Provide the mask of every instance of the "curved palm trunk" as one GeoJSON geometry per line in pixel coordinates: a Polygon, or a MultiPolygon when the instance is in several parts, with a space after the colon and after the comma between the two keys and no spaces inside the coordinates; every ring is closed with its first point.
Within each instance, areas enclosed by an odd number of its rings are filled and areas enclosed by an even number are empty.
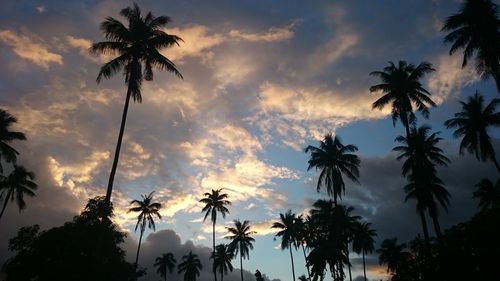
{"type": "Polygon", "coordinates": [[[351,265],[349,261],[348,266],[348,268],[350,281],[352,281],[352,280],[351,265]]]}
{"type": "Polygon", "coordinates": [[[243,281],[243,272],[242,259],[241,250],[240,253],[240,270],[241,280],[243,281]]]}
{"type": "Polygon", "coordinates": [[[292,247],[291,242],[289,246],[290,252],[291,261],[292,271],[293,281],[297,280],[295,279],[294,264],[292,251],[292,247]]]}
{"type": "Polygon", "coordinates": [[[10,195],[10,191],[6,196],[5,199],[2,209],[1,213],[0,214],[0,219],[1,219],[5,211],[9,200],[8,200],[11,194],[10,195]]]}
{"type": "Polygon", "coordinates": [[[418,212],[421,219],[422,227],[426,245],[426,252],[429,257],[430,251],[430,241],[429,234],[427,226],[426,217],[425,219],[425,214],[422,210],[418,212]]]}
{"type": "MultiPolygon", "coordinates": [[[[213,262],[215,265],[215,220],[213,223],[213,262]]],[[[213,265],[213,269],[214,277],[215,281],[217,281],[217,276],[216,269],[213,265]]]]}
{"type": "Polygon", "coordinates": [[[139,241],[138,245],[138,249],[137,250],[135,263],[134,264],[136,269],[138,265],[139,252],[140,252],[141,243],[144,230],[142,228],[139,241]]]}
{"type": "Polygon", "coordinates": [[[365,252],[366,251],[362,250],[363,266],[364,276],[364,280],[367,281],[366,273],[366,269],[365,256],[365,252]]]}
{"type": "Polygon", "coordinates": [[[442,234],[439,223],[438,219],[436,215],[432,215],[432,217],[434,228],[436,235],[437,236],[440,241],[442,237],[442,234]]]}
{"type": "Polygon", "coordinates": [[[111,171],[110,173],[106,194],[105,201],[109,206],[111,197],[113,186],[114,179],[118,163],[121,146],[125,127],[127,116],[128,110],[131,94],[130,86],[129,85],[127,92],[126,100],[125,103],[123,111],[120,129],[117,143],[115,151],[114,158],[111,171]]]}
{"type": "Polygon", "coordinates": [[[307,259],[304,245],[302,243],[301,245],[303,250],[304,258],[304,259],[306,263],[307,272],[308,272],[309,281],[311,281],[310,269],[308,263],[307,264],[307,259]]]}
{"type": "Polygon", "coordinates": [[[494,162],[496,168],[499,173],[500,173],[500,166],[498,162],[494,153],[495,153],[493,150],[492,154],[492,158],[491,156],[493,162],[494,162]]]}

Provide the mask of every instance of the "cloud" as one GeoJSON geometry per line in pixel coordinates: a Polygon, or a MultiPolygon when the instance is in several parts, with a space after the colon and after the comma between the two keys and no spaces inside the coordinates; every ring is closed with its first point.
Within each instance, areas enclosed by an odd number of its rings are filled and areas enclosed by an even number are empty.
{"type": "Polygon", "coordinates": [[[283,27],[273,27],[269,28],[266,32],[256,33],[250,33],[242,31],[236,29],[232,29],[228,34],[230,38],[248,41],[251,42],[277,42],[281,41],[288,40],[294,37],[294,28],[298,22],[293,23],[283,27]]]}
{"type": "Polygon", "coordinates": [[[11,47],[16,55],[23,59],[27,60],[47,70],[49,69],[49,65],[53,63],[59,65],[63,65],[63,57],[56,53],[49,51],[49,47],[43,40],[32,35],[29,36],[17,33],[13,31],[4,29],[0,29],[0,41],[11,47]]]}
{"type": "Polygon", "coordinates": [[[359,38],[357,34],[350,32],[336,34],[331,40],[321,46],[309,56],[308,62],[310,68],[313,73],[318,73],[326,67],[335,64],[339,60],[346,56],[350,55],[353,51],[353,47],[355,47],[359,40],[359,38]]]}

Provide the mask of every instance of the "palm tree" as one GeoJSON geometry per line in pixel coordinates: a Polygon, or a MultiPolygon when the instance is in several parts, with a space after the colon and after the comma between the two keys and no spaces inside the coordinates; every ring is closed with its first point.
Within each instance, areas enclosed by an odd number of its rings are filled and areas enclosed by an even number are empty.
{"type": "Polygon", "coordinates": [[[371,223],[363,223],[357,222],[354,230],[352,242],[352,247],[354,252],[358,254],[362,254],[363,262],[364,277],[365,281],[367,281],[366,270],[365,255],[370,253],[374,251],[374,243],[375,243],[374,239],[377,235],[376,231],[371,228],[371,223]]]}
{"type": "Polygon", "coordinates": [[[334,198],[334,202],[337,203],[337,196],[340,200],[343,192],[345,195],[345,184],[342,177],[342,174],[346,175],[353,182],[358,183],[360,161],[359,157],[351,152],[355,152],[359,149],[354,145],[343,145],[338,136],[333,139],[331,134],[327,134],[321,142],[319,147],[309,146],[305,149],[306,153],[310,152],[308,171],[313,168],[317,170],[321,170],[317,185],[317,191],[319,192],[321,186],[325,187],[329,196],[334,198]]]}
{"type": "Polygon", "coordinates": [[[393,149],[393,150],[402,153],[396,158],[399,160],[405,158],[402,168],[402,174],[408,178],[409,182],[405,187],[406,196],[405,200],[414,199],[417,201],[417,211],[420,215],[424,236],[429,247],[430,242],[425,215],[425,210],[429,211],[434,223],[436,233],[440,238],[441,234],[437,217],[437,213],[436,200],[446,210],[449,203],[450,195],[437,175],[436,165],[442,166],[446,166],[449,161],[449,159],[443,155],[443,152],[437,145],[442,138],[436,136],[440,132],[429,135],[430,127],[425,125],[418,128],[412,127],[408,137],[398,136],[395,141],[404,144],[393,149]]]}
{"type": "Polygon", "coordinates": [[[165,16],[154,17],[151,12],[147,13],[145,17],[141,17],[141,11],[136,3],[132,8],[128,7],[121,10],[120,14],[128,20],[128,27],[115,18],[107,17],[105,21],[101,23],[101,29],[108,41],[99,42],[92,45],[89,51],[95,54],[117,54],[118,56],[102,66],[97,77],[98,84],[104,78],[109,78],[123,69],[127,91],[120,129],[106,194],[106,202],[110,202],[114,179],[118,163],[120,151],[127,115],[130,98],[131,96],[135,101],[140,103],[142,101],[141,86],[144,80],[149,81],[153,80],[153,68],[169,71],[182,78],[174,63],[160,53],[159,49],[176,45],[183,39],[175,35],[170,35],[161,30],[165,25],[170,22],[170,18],[165,16]]]}
{"type": "Polygon", "coordinates": [[[498,47],[500,44],[500,34],[499,30],[500,24],[498,6],[490,0],[465,0],[458,13],[450,16],[445,21],[442,31],[450,31],[444,38],[445,43],[452,43],[449,53],[451,55],[460,49],[464,49],[462,68],[466,66],[470,58],[475,55],[477,72],[484,78],[494,77],[498,91],[500,92],[500,51],[498,47]]]}
{"type": "Polygon", "coordinates": [[[385,239],[382,243],[380,249],[376,250],[379,255],[379,265],[387,264],[387,272],[391,272],[393,274],[397,274],[404,269],[405,264],[409,260],[410,254],[405,250],[407,245],[403,243],[398,245],[397,238],[390,239],[385,239]]]}
{"type": "Polygon", "coordinates": [[[461,112],[455,113],[454,118],[447,120],[444,125],[448,128],[456,128],[453,135],[457,138],[462,137],[460,145],[460,155],[466,149],[470,154],[474,154],[479,161],[486,161],[491,159],[500,174],[500,166],[496,158],[494,149],[488,131],[489,127],[500,125],[500,112],[495,112],[496,108],[500,103],[500,99],[494,99],[484,108],[484,98],[476,91],[475,95],[468,97],[467,102],[459,101],[463,108],[461,112]]]}
{"type": "Polygon", "coordinates": [[[2,177],[0,181],[0,200],[3,199],[4,200],[2,209],[0,213],[0,219],[1,219],[6,209],[7,205],[9,201],[14,202],[15,200],[20,212],[26,208],[26,203],[24,200],[24,195],[27,195],[31,197],[35,196],[34,190],[38,189],[37,188],[37,184],[33,181],[35,178],[35,174],[27,170],[22,166],[14,165],[14,170],[6,177],[2,177]]]}
{"type": "Polygon", "coordinates": [[[15,140],[26,140],[26,136],[22,132],[10,131],[10,127],[17,122],[16,118],[6,111],[0,108],[0,174],[3,174],[3,170],[2,161],[3,160],[9,163],[16,163],[17,155],[19,154],[14,148],[9,145],[9,143],[15,140]]]}
{"type": "Polygon", "coordinates": [[[410,125],[415,124],[416,120],[414,112],[414,108],[420,112],[424,118],[428,118],[429,114],[429,106],[436,106],[430,97],[431,94],[425,89],[419,81],[426,74],[435,70],[429,62],[423,62],[416,66],[409,64],[405,61],[399,61],[397,67],[393,62],[389,62],[389,66],[385,67],[382,71],[375,71],[370,73],[370,75],[380,77],[382,83],[369,87],[370,92],[377,92],[381,91],[385,94],[372,104],[373,109],[382,109],[391,102],[392,106],[392,118],[394,127],[398,118],[405,128],[408,136],[410,125]]]}
{"type": "Polygon", "coordinates": [[[202,269],[202,265],[197,255],[192,253],[192,251],[191,251],[186,255],[182,256],[183,262],[178,265],[178,272],[179,274],[183,272],[184,272],[184,281],[196,281],[196,279],[200,274],[200,270],[202,269]]]}
{"type": "Polygon", "coordinates": [[[256,233],[256,232],[250,230],[251,228],[249,223],[250,222],[246,220],[242,222],[238,220],[234,220],[234,227],[228,227],[227,229],[229,232],[231,234],[225,237],[232,240],[229,245],[230,249],[236,254],[240,254],[240,268],[241,280],[243,281],[243,268],[242,259],[249,257],[249,250],[253,249],[253,244],[251,243],[256,240],[250,236],[256,233]]]}
{"type": "Polygon", "coordinates": [[[137,222],[135,228],[135,232],[140,225],[140,237],[136,256],[135,265],[137,267],[142,238],[142,237],[147,225],[149,229],[153,229],[155,232],[155,227],[154,216],[156,216],[161,220],[161,216],[158,210],[162,207],[160,203],[153,202],[153,197],[154,191],[147,195],[141,195],[142,200],[134,200],[129,203],[134,206],[127,211],[130,212],[138,212],[137,222]]]}
{"type": "Polygon", "coordinates": [[[296,224],[297,219],[295,213],[294,215],[290,209],[286,214],[280,214],[280,221],[275,222],[272,224],[272,228],[280,229],[281,230],[274,236],[281,237],[281,249],[284,250],[289,248],[291,261],[293,281],[295,281],[295,275],[293,257],[292,250],[292,246],[298,247],[298,239],[297,241],[298,230],[296,224]]]}
{"type": "Polygon", "coordinates": [[[166,281],[167,279],[167,272],[168,272],[172,273],[174,268],[176,264],[176,260],[173,254],[169,252],[170,253],[163,254],[159,257],[156,258],[154,266],[157,267],[157,273],[166,281]]]}
{"type": "Polygon", "coordinates": [[[483,212],[490,209],[500,208],[500,178],[495,184],[488,179],[484,178],[475,186],[479,189],[473,193],[474,197],[479,199],[479,207],[483,212]]]}
{"type": "Polygon", "coordinates": [[[306,268],[308,273],[308,277],[310,281],[311,279],[311,275],[309,266],[307,263],[307,257],[306,253],[305,246],[308,242],[306,241],[310,240],[311,232],[309,227],[310,221],[310,217],[308,216],[305,221],[302,215],[300,215],[296,218],[295,225],[295,226],[297,230],[296,238],[298,243],[299,243],[302,248],[304,259],[306,263],[306,268]]]}
{"type": "Polygon", "coordinates": [[[229,246],[225,244],[218,244],[215,251],[210,258],[213,259],[213,271],[215,272],[219,272],[221,277],[221,281],[223,281],[223,276],[227,274],[229,270],[230,271],[233,272],[233,267],[231,263],[232,258],[233,259],[234,255],[229,246]]]}
{"type": "MultiPolygon", "coordinates": [[[[229,210],[224,206],[232,204],[227,199],[228,195],[220,192],[223,189],[213,190],[213,188],[211,193],[204,193],[205,198],[201,198],[200,202],[205,204],[204,209],[203,207],[202,212],[205,212],[204,223],[209,214],[211,215],[211,219],[213,226],[213,250],[212,254],[213,256],[216,250],[215,243],[215,228],[217,217],[217,213],[220,212],[224,219],[229,210]]],[[[214,269],[214,277],[215,281],[217,281],[217,275],[214,269]]]]}

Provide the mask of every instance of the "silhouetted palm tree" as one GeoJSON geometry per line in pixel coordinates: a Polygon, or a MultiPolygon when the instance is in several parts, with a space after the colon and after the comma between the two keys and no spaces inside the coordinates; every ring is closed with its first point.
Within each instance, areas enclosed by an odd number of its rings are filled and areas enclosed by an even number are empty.
{"type": "Polygon", "coordinates": [[[233,252],[228,245],[224,244],[218,244],[215,251],[210,258],[213,259],[213,271],[216,272],[218,271],[220,273],[221,281],[223,281],[223,276],[227,274],[229,271],[233,272],[233,265],[232,267],[231,261],[234,257],[234,253],[233,252]]]}
{"type": "Polygon", "coordinates": [[[309,146],[305,149],[306,153],[310,152],[310,157],[308,161],[309,165],[308,170],[314,168],[317,170],[321,170],[317,185],[317,191],[319,192],[321,186],[325,187],[329,196],[333,196],[335,204],[337,202],[337,196],[340,200],[343,192],[345,194],[345,184],[342,177],[342,174],[346,175],[351,181],[358,183],[360,159],[357,155],[350,153],[355,152],[359,149],[354,145],[343,145],[338,136],[333,139],[331,134],[327,134],[324,138],[319,147],[309,146]]]}
{"type": "MultiPolygon", "coordinates": [[[[211,221],[213,225],[213,250],[212,255],[216,252],[215,242],[215,228],[217,217],[217,213],[220,212],[224,219],[229,210],[224,206],[232,204],[227,200],[228,196],[227,194],[221,192],[222,189],[214,190],[210,193],[204,193],[205,198],[201,198],[200,202],[205,204],[201,212],[205,212],[204,222],[210,213],[211,217],[211,221]]],[[[215,281],[217,281],[217,275],[214,269],[214,277],[215,281]]]]}
{"type": "Polygon", "coordinates": [[[202,265],[197,255],[192,253],[192,251],[191,251],[186,255],[182,256],[183,262],[178,265],[178,272],[179,274],[183,272],[184,272],[184,281],[196,281],[196,279],[200,274],[200,270],[202,269],[202,265]]]}
{"type": "Polygon", "coordinates": [[[240,254],[240,268],[241,280],[243,281],[243,270],[242,259],[249,257],[249,250],[253,249],[253,244],[251,243],[256,240],[250,236],[256,233],[256,232],[250,230],[251,228],[249,223],[250,222],[246,220],[242,222],[238,220],[234,220],[234,227],[228,227],[227,229],[229,232],[231,234],[225,237],[232,240],[229,245],[230,249],[236,254],[240,254]]]}
{"type": "Polygon", "coordinates": [[[17,155],[19,154],[14,148],[9,145],[9,143],[15,140],[26,140],[26,136],[22,132],[10,131],[10,127],[17,122],[16,118],[6,111],[0,108],[0,174],[3,174],[2,160],[9,163],[16,163],[17,155]]]}
{"type": "Polygon", "coordinates": [[[136,267],[138,263],[139,254],[141,245],[142,237],[147,225],[149,229],[153,229],[155,232],[155,227],[154,216],[156,216],[161,220],[161,216],[158,210],[162,207],[160,203],[153,202],[153,197],[154,191],[147,195],[141,195],[142,200],[134,200],[129,203],[136,206],[129,209],[128,212],[138,212],[137,223],[135,228],[135,232],[140,225],[140,236],[135,263],[136,267]]]}
{"type": "Polygon", "coordinates": [[[451,55],[460,49],[464,49],[462,68],[466,66],[470,58],[475,55],[477,72],[484,78],[494,77],[498,91],[500,92],[500,51],[498,47],[500,44],[500,20],[498,16],[498,6],[490,0],[467,0],[463,2],[459,12],[447,18],[441,31],[450,31],[444,38],[445,43],[452,43],[449,53],[451,55]]]}
{"type": "Polygon", "coordinates": [[[474,154],[478,160],[485,161],[491,159],[494,163],[500,174],[500,166],[496,158],[494,149],[488,132],[488,128],[500,125],[500,112],[495,112],[496,108],[500,103],[500,99],[494,99],[484,108],[484,98],[477,92],[472,96],[468,97],[466,102],[460,101],[462,108],[461,112],[455,113],[454,118],[447,120],[444,125],[448,128],[456,128],[453,135],[457,138],[462,137],[460,145],[460,155],[466,149],[470,154],[474,154]]]}
{"type": "Polygon", "coordinates": [[[479,199],[479,207],[481,211],[485,211],[491,209],[500,208],[500,178],[495,184],[488,179],[484,178],[475,186],[479,189],[473,193],[474,197],[479,199]]]}
{"type": "Polygon", "coordinates": [[[377,235],[376,231],[371,228],[371,223],[361,223],[359,222],[355,224],[352,241],[352,247],[354,252],[358,254],[362,254],[363,262],[364,279],[367,281],[366,274],[366,270],[365,255],[375,251],[374,244],[375,243],[374,239],[377,235]]]}
{"type": "Polygon", "coordinates": [[[38,189],[37,188],[37,184],[33,181],[35,178],[35,174],[26,170],[23,166],[14,165],[14,169],[7,177],[3,177],[0,181],[0,200],[3,199],[4,200],[1,212],[0,213],[0,219],[1,219],[6,209],[7,205],[9,201],[14,202],[15,200],[20,212],[26,208],[26,203],[24,200],[24,196],[27,195],[31,197],[35,196],[34,190],[38,189]]]}
{"type": "Polygon", "coordinates": [[[136,3],[134,6],[125,8],[121,10],[120,14],[128,20],[128,26],[126,26],[118,20],[108,16],[105,21],[101,23],[101,29],[108,41],[94,43],[91,47],[89,51],[95,54],[117,54],[118,56],[102,66],[97,77],[97,82],[100,82],[102,78],[109,78],[123,69],[127,91],[120,129],[112,167],[110,174],[106,195],[106,201],[110,202],[114,179],[117,167],[124,130],[126,121],[130,97],[139,103],[142,101],[141,88],[143,80],[150,81],[153,79],[153,68],[170,71],[182,79],[182,76],[173,63],[159,52],[160,49],[178,44],[182,39],[175,35],[170,35],[161,30],[165,25],[170,22],[170,18],[165,16],[155,17],[151,12],[147,13],[145,17],[141,16],[141,11],[136,3]]]}
{"type": "Polygon", "coordinates": [[[309,280],[311,280],[311,275],[309,266],[307,263],[307,257],[305,247],[306,244],[309,239],[310,234],[310,230],[309,223],[310,217],[307,217],[305,221],[302,215],[299,215],[296,219],[295,226],[297,230],[296,238],[298,243],[299,243],[302,248],[304,258],[306,265],[309,280]]]}
{"type": "Polygon", "coordinates": [[[176,265],[176,260],[173,254],[169,252],[170,253],[163,254],[159,257],[156,258],[154,266],[157,267],[157,273],[166,281],[167,279],[167,272],[173,273],[172,272],[176,265]]]}
{"type": "Polygon", "coordinates": [[[415,124],[416,118],[414,112],[414,108],[422,113],[423,117],[428,119],[429,113],[428,107],[436,105],[430,97],[431,94],[423,87],[419,80],[427,73],[434,71],[431,64],[427,62],[423,62],[416,66],[409,64],[405,61],[399,61],[397,67],[393,62],[389,62],[389,66],[385,67],[382,71],[374,71],[369,74],[380,77],[382,83],[369,87],[370,92],[377,92],[381,91],[385,94],[372,104],[373,109],[383,109],[387,104],[392,104],[392,116],[394,127],[398,118],[405,128],[408,136],[410,126],[415,124]]]}
{"type": "Polygon", "coordinates": [[[391,272],[393,274],[398,274],[402,269],[407,260],[409,260],[410,254],[405,251],[406,247],[406,244],[398,244],[397,238],[385,239],[382,243],[380,249],[376,250],[379,255],[379,264],[382,265],[387,264],[387,272],[391,272]]]}
{"type": "Polygon", "coordinates": [[[292,271],[293,280],[295,281],[295,275],[293,257],[292,250],[292,246],[298,247],[298,239],[297,241],[298,230],[296,227],[296,215],[291,212],[293,211],[289,210],[284,214],[280,214],[280,221],[275,222],[272,224],[272,228],[281,229],[276,235],[276,237],[281,237],[281,249],[284,250],[289,248],[291,261],[292,271]]]}
{"type": "Polygon", "coordinates": [[[421,219],[424,235],[428,246],[430,246],[430,242],[425,215],[425,211],[429,211],[430,215],[434,222],[436,233],[439,238],[441,235],[437,215],[436,200],[446,210],[449,203],[450,195],[437,175],[435,165],[446,166],[449,161],[449,159],[443,155],[443,151],[437,145],[442,138],[437,137],[437,133],[429,134],[430,126],[422,126],[418,128],[412,127],[408,137],[398,136],[395,140],[404,145],[398,146],[392,150],[402,153],[397,158],[398,160],[405,159],[402,168],[402,174],[408,178],[409,182],[405,187],[406,196],[405,201],[409,199],[414,199],[418,202],[416,207],[421,219]]]}

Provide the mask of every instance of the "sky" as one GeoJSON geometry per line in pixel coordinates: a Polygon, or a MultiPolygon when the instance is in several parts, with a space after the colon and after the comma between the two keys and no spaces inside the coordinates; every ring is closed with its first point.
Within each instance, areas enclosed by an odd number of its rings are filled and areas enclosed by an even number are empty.
{"type": "MultiPolygon", "coordinates": [[[[475,184],[482,178],[496,175],[492,163],[479,163],[472,157],[458,155],[458,142],[442,124],[461,108],[458,102],[478,90],[488,101],[498,96],[492,80],[481,81],[472,67],[461,68],[461,55],[450,56],[441,31],[443,19],[459,10],[460,2],[452,0],[414,1],[271,1],[136,1],[143,11],[172,18],[164,31],[182,37],[180,45],[161,51],[176,64],[184,79],[156,70],[154,80],[143,85],[143,102],[131,104],[112,199],[116,209],[115,221],[128,235],[124,247],[131,262],[135,256],[138,234],[134,232],[137,215],[127,212],[130,201],[155,190],[155,199],[163,205],[156,232],[146,231],[139,263],[148,269],[147,281],[158,279],[152,266],[154,259],[162,253],[171,251],[179,258],[193,248],[206,266],[200,280],[211,280],[208,258],[212,242],[210,222],[204,223],[199,199],[212,189],[224,188],[232,204],[225,219],[218,217],[217,243],[225,242],[226,228],[234,219],[249,220],[256,233],[254,249],[243,263],[249,277],[257,268],[270,279],[291,280],[289,254],[280,250],[270,225],[289,209],[298,214],[307,212],[315,200],[326,197],[325,192],[316,193],[317,172],[307,170],[308,155],[303,150],[308,145],[316,145],[327,132],[339,136],[345,144],[356,144],[361,161],[359,185],[348,181],[342,203],[355,207],[354,214],[363,216],[378,232],[377,242],[397,236],[402,242],[411,239],[421,230],[413,201],[404,202],[405,179],[401,176],[401,166],[392,150],[395,138],[405,131],[400,124],[393,125],[388,109],[372,110],[371,105],[381,93],[370,93],[368,88],[380,81],[368,74],[402,59],[415,64],[425,61],[431,62],[436,70],[421,81],[438,106],[431,109],[428,121],[418,115],[418,124],[429,124],[444,139],[440,144],[452,163],[438,171],[452,196],[450,211],[439,214],[444,228],[465,220],[475,212],[477,204],[472,197],[475,184]]],[[[26,133],[28,140],[12,144],[20,153],[19,162],[37,174],[37,197],[27,200],[28,208],[21,213],[11,204],[0,222],[0,265],[12,254],[7,251],[8,240],[22,226],[38,224],[44,229],[60,225],[80,212],[88,199],[105,193],[126,93],[124,78],[120,73],[108,80],[95,82],[99,68],[113,56],[88,54],[91,43],[105,40],[98,26],[108,16],[123,20],[118,13],[133,2],[116,0],[92,1],[25,1],[3,0],[0,5],[3,14],[0,20],[0,106],[19,118],[15,129],[26,133]]],[[[378,266],[376,254],[368,255],[368,274],[371,281],[385,278],[385,269],[378,266]]],[[[306,273],[302,252],[296,251],[296,276],[306,273]]],[[[361,257],[352,254],[354,277],[362,275],[361,257]]],[[[497,148],[500,131],[490,131],[497,148]]],[[[238,280],[239,272],[235,271],[227,280],[238,280]]],[[[181,280],[180,276],[172,276],[170,280],[181,280]]]]}

